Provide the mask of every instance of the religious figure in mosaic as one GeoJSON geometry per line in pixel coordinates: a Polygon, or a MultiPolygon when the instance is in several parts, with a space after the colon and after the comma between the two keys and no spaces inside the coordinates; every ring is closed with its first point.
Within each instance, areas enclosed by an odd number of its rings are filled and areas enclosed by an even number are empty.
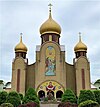
{"type": "Polygon", "coordinates": [[[55,50],[52,46],[48,46],[48,48],[46,50],[46,57],[45,64],[46,70],[45,75],[50,76],[55,75],[55,69],[56,65],[55,56],[55,50]]]}

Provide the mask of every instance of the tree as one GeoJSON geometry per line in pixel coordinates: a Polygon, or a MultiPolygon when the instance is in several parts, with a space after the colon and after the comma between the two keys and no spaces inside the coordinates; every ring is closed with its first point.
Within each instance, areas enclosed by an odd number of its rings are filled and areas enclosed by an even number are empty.
{"type": "Polygon", "coordinates": [[[20,97],[18,93],[14,91],[10,92],[9,93],[6,100],[7,103],[11,103],[14,107],[18,107],[21,103],[21,101],[20,97]]]}
{"type": "Polygon", "coordinates": [[[71,89],[67,89],[62,96],[62,97],[61,101],[64,102],[66,102],[77,103],[77,100],[75,95],[71,89]]]}
{"type": "Polygon", "coordinates": [[[80,93],[78,100],[79,105],[81,102],[89,100],[96,101],[94,93],[90,90],[81,90],[80,93]]]}
{"type": "Polygon", "coordinates": [[[95,90],[93,91],[96,99],[96,103],[97,101],[100,105],[100,90],[95,90]]]}
{"type": "Polygon", "coordinates": [[[7,92],[4,91],[0,92],[0,106],[1,104],[6,102],[7,94],[8,96],[7,92]]]}
{"type": "Polygon", "coordinates": [[[20,99],[23,100],[23,94],[19,93],[20,99]]]}
{"type": "Polygon", "coordinates": [[[30,102],[34,102],[38,104],[39,104],[39,98],[37,96],[36,92],[33,88],[29,88],[26,92],[26,93],[23,99],[23,104],[29,103],[30,102]]]}
{"type": "Polygon", "coordinates": [[[88,101],[82,101],[84,102],[80,103],[78,107],[99,107],[99,104],[97,102],[90,100],[86,100],[88,101]]]}
{"type": "Polygon", "coordinates": [[[0,80],[0,84],[4,84],[4,81],[2,80],[0,80]]]}
{"type": "Polygon", "coordinates": [[[98,79],[94,84],[94,85],[98,83],[99,85],[100,83],[100,79],[98,79]]]}

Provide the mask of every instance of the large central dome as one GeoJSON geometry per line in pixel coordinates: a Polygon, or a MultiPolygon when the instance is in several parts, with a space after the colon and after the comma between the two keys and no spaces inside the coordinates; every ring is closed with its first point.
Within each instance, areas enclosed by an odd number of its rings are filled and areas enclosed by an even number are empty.
{"type": "Polygon", "coordinates": [[[48,33],[53,33],[60,34],[61,32],[61,28],[59,24],[52,19],[51,13],[50,11],[49,16],[48,20],[47,20],[41,25],[40,30],[40,34],[42,35],[48,33]]]}

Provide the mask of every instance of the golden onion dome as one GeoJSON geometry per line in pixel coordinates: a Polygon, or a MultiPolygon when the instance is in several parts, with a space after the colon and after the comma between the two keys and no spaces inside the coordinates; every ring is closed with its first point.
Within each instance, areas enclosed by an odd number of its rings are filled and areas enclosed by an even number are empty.
{"type": "Polygon", "coordinates": [[[27,47],[23,44],[22,40],[22,36],[21,35],[20,42],[20,43],[16,45],[15,50],[15,52],[23,52],[27,53],[27,47]]]}
{"type": "Polygon", "coordinates": [[[75,52],[80,51],[87,51],[87,47],[81,40],[81,36],[79,36],[79,41],[74,48],[74,50],[75,52]]]}
{"type": "MultiPolygon", "coordinates": [[[[51,10],[51,6],[49,12],[49,16],[48,20],[47,20],[41,25],[40,30],[40,34],[42,35],[48,33],[55,33],[60,35],[61,31],[61,28],[59,24],[52,19],[51,10]]],[[[50,3],[50,5],[51,5],[51,4],[50,3]]]]}

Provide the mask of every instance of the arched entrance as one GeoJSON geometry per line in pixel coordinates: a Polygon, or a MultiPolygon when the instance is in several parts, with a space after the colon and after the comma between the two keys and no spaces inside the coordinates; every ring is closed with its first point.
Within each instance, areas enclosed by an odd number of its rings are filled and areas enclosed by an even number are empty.
{"type": "Polygon", "coordinates": [[[45,92],[42,90],[41,89],[38,93],[39,98],[41,99],[45,97],[45,92]]]}
{"type": "Polygon", "coordinates": [[[56,98],[61,98],[63,93],[61,90],[58,90],[56,93],[56,98]]]}
{"type": "Polygon", "coordinates": [[[49,80],[47,81],[45,81],[38,86],[37,89],[37,93],[40,98],[47,97],[48,97],[48,96],[50,92],[51,96],[53,96],[55,98],[61,98],[62,94],[63,94],[64,90],[63,86],[57,82],[52,80],[51,81],[49,80]]]}
{"type": "Polygon", "coordinates": [[[54,96],[54,92],[53,91],[49,91],[48,90],[47,95],[52,94],[53,98],[54,96]]]}

